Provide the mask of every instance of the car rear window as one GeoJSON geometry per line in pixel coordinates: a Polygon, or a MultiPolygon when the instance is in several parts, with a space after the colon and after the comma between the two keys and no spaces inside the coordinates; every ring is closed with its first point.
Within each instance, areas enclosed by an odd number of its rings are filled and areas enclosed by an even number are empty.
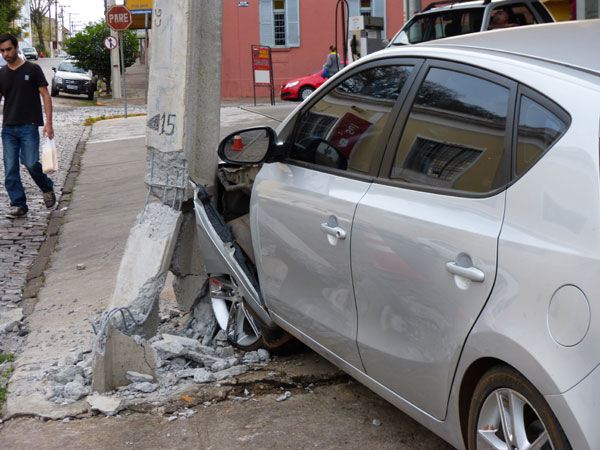
{"type": "Polygon", "coordinates": [[[516,166],[517,175],[521,175],[533,165],[558,139],[566,130],[568,126],[564,121],[551,111],[523,94],[520,101],[518,129],[516,166]]]}

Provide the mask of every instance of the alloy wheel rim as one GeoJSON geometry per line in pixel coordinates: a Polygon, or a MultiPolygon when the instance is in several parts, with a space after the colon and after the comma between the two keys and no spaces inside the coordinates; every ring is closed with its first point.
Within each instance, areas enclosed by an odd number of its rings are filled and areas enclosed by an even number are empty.
{"type": "Polygon", "coordinates": [[[302,95],[301,93],[302,100],[304,100],[310,96],[312,94],[313,90],[309,89],[306,89],[302,90],[302,95]]]}
{"type": "Polygon", "coordinates": [[[477,449],[518,450],[554,450],[547,431],[539,415],[527,399],[517,392],[508,388],[502,388],[494,391],[486,398],[479,415],[477,426],[477,449]]]}
{"type": "Polygon", "coordinates": [[[233,279],[227,276],[215,277],[210,279],[212,308],[216,319],[219,325],[226,333],[229,340],[235,344],[244,347],[248,347],[254,345],[261,337],[261,333],[254,318],[247,308],[237,285],[233,279]]]}

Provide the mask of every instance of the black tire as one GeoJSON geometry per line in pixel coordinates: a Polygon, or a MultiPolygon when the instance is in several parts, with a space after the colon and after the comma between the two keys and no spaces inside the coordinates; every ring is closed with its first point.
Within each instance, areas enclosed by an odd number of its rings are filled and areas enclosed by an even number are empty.
{"type": "Polygon", "coordinates": [[[51,96],[53,97],[57,97],[59,94],[58,88],[57,90],[54,86],[52,86],[51,91],[51,96]]]}
{"type": "Polygon", "coordinates": [[[299,101],[303,101],[311,95],[315,90],[312,86],[303,86],[299,91],[298,96],[299,101]]]}
{"type": "MultiPolygon", "coordinates": [[[[550,450],[571,450],[571,447],[558,421],[543,397],[530,382],[512,368],[505,366],[496,366],[489,370],[477,384],[470,404],[468,423],[468,449],[473,450],[485,448],[509,448],[518,450],[538,440],[546,443],[540,448],[550,450]],[[512,405],[522,411],[522,423],[513,424],[511,420],[505,421],[513,427],[508,434],[503,428],[499,406],[500,402],[505,406],[512,405]]],[[[504,409],[505,418],[510,414],[508,408],[504,409]]]]}
{"type": "Polygon", "coordinates": [[[89,100],[93,100],[94,96],[94,92],[93,90],[89,92],[88,93],[88,98],[89,100]]]}

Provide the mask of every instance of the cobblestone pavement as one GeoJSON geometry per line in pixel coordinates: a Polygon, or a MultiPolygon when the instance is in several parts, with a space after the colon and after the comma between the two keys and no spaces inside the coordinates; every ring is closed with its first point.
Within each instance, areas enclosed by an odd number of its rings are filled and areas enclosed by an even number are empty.
{"type": "MultiPolygon", "coordinates": [[[[0,313],[10,308],[19,307],[30,270],[38,254],[40,247],[45,240],[51,211],[44,207],[41,192],[33,181],[25,168],[21,166],[21,175],[28,201],[29,211],[27,217],[20,219],[9,219],[5,217],[11,204],[4,188],[4,168],[2,159],[0,159],[0,228],[0,313]]],[[[86,132],[84,124],[86,118],[123,114],[123,107],[84,107],[76,108],[55,106],[53,116],[55,135],[59,156],[59,170],[51,176],[54,183],[57,200],[60,199],[77,145],[86,132]]],[[[129,114],[145,113],[145,106],[138,106],[127,109],[129,114]]],[[[3,342],[0,349],[9,350],[3,342]]],[[[64,208],[65,202],[59,206],[64,208]]],[[[2,146],[0,140],[0,151],[2,146]]]]}

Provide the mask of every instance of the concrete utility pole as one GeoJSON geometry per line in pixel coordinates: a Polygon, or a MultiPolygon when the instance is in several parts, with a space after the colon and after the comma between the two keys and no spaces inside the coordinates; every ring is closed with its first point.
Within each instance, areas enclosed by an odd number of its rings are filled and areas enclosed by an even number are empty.
{"type": "Polygon", "coordinates": [[[124,372],[131,371],[153,374],[155,360],[148,361],[147,355],[152,353],[144,343],[126,336],[136,334],[147,338],[156,334],[158,322],[158,297],[163,288],[167,273],[171,271],[176,277],[174,288],[180,309],[189,311],[200,296],[201,289],[206,279],[196,237],[194,211],[189,207],[191,194],[187,178],[212,190],[217,162],[216,148],[219,139],[220,107],[222,3],[211,0],[154,0],[149,88],[146,141],[149,165],[146,180],[149,190],[146,204],[129,236],[108,310],[104,313],[94,352],[93,390],[102,392],[127,383],[124,372]],[[124,327],[122,320],[111,320],[112,316],[125,309],[131,314],[130,327],[124,327]]]}
{"type": "MultiPolygon", "coordinates": [[[[111,90],[113,99],[123,99],[121,85],[122,87],[121,76],[120,58],[119,54],[122,43],[119,38],[119,32],[115,31],[111,29],[110,31],[111,35],[119,42],[119,47],[116,48],[110,51],[111,69],[111,90]]],[[[116,0],[108,0],[108,8],[116,4],[116,0]]]]}
{"type": "Polygon", "coordinates": [[[49,19],[49,37],[50,53],[50,57],[53,58],[54,57],[52,41],[52,24],[51,20],[52,6],[52,1],[50,0],[49,3],[48,11],[49,19]]]}

